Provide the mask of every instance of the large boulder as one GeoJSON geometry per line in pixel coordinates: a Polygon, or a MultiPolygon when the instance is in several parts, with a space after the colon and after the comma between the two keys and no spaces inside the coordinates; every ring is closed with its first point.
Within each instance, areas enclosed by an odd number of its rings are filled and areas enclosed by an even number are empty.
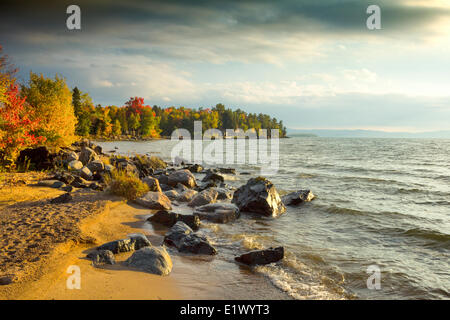
{"type": "Polygon", "coordinates": [[[179,252],[184,252],[198,254],[213,255],[217,253],[217,250],[212,246],[207,238],[203,236],[194,233],[192,229],[183,222],[179,221],[165,234],[164,242],[169,245],[177,248],[179,252]]]}
{"type": "Polygon", "coordinates": [[[233,197],[232,202],[236,204],[242,212],[248,212],[257,213],[262,215],[275,217],[285,212],[286,208],[282,202],[280,197],[274,185],[268,180],[261,177],[249,179],[247,184],[242,186],[235,191],[233,197]]]}
{"type": "Polygon", "coordinates": [[[129,266],[145,272],[153,274],[166,276],[171,272],[173,265],[172,261],[169,255],[164,247],[159,247],[159,248],[151,246],[143,248],[133,253],[125,262],[129,266]]]}
{"type": "Polygon", "coordinates": [[[191,201],[194,196],[197,195],[198,192],[194,190],[190,189],[187,190],[183,192],[177,197],[177,201],[182,202],[187,202],[191,201]]]}
{"type": "Polygon", "coordinates": [[[85,166],[92,172],[103,172],[104,170],[104,163],[100,160],[94,160],[90,162],[85,166]]]}
{"type": "Polygon", "coordinates": [[[315,195],[309,190],[298,190],[298,191],[290,193],[282,197],[282,201],[285,205],[289,205],[293,206],[298,205],[302,203],[312,201],[315,197],[315,195]]]}
{"type": "Polygon", "coordinates": [[[201,206],[206,204],[215,203],[217,199],[218,195],[218,193],[214,188],[210,188],[205,190],[204,190],[199,193],[193,197],[191,201],[188,204],[188,206],[193,207],[201,206]]]}
{"type": "Polygon", "coordinates": [[[196,181],[194,176],[189,170],[183,169],[185,170],[178,170],[172,173],[168,176],[168,182],[167,184],[171,186],[175,186],[179,183],[184,185],[189,188],[193,188],[196,187],[196,181]]]}
{"type": "Polygon", "coordinates": [[[96,152],[92,149],[88,147],[83,147],[81,150],[80,154],[79,159],[83,164],[84,165],[86,165],[90,162],[96,160],[98,160],[98,156],[96,152]]]}
{"type": "Polygon", "coordinates": [[[92,252],[91,252],[87,255],[87,259],[88,258],[93,262],[94,266],[106,264],[113,265],[116,263],[115,258],[113,252],[112,252],[108,250],[96,250],[92,252]]]}
{"type": "Polygon", "coordinates": [[[140,198],[136,199],[135,202],[140,205],[150,209],[157,210],[171,210],[172,208],[170,199],[162,193],[160,192],[154,192],[150,191],[140,198]]]}
{"type": "Polygon", "coordinates": [[[160,210],[146,220],[153,222],[161,224],[171,228],[177,221],[182,221],[192,229],[194,230],[198,230],[200,225],[200,220],[198,216],[194,215],[186,215],[160,210]]]}
{"type": "Polygon", "coordinates": [[[270,249],[252,251],[235,258],[236,261],[242,263],[249,265],[262,265],[271,263],[276,262],[284,258],[284,247],[278,247],[276,248],[268,248],[270,249]]]}
{"type": "Polygon", "coordinates": [[[216,223],[227,223],[235,220],[240,217],[239,209],[236,205],[229,203],[216,203],[212,204],[208,204],[195,208],[194,215],[198,215],[201,220],[207,220],[216,223]]]}
{"type": "Polygon", "coordinates": [[[141,180],[149,186],[149,190],[155,192],[162,192],[158,179],[155,178],[150,176],[148,176],[144,178],[141,180]]]}
{"type": "Polygon", "coordinates": [[[123,252],[128,252],[140,249],[144,247],[151,246],[151,244],[145,235],[138,233],[136,234],[131,234],[128,238],[124,239],[117,240],[109,242],[97,247],[97,250],[108,250],[115,254],[123,252]]]}

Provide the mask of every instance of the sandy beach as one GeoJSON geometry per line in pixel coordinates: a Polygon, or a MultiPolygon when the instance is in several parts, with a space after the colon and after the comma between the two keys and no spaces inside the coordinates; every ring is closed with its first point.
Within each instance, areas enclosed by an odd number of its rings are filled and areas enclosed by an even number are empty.
{"type": "MultiPolygon", "coordinates": [[[[12,276],[13,284],[0,286],[0,299],[175,299],[180,298],[172,279],[126,269],[121,266],[120,262],[126,259],[130,254],[117,255],[117,265],[101,268],[93,267],[91,261],[85,258],[87,252],[98,244],[126,237],[130,233],[141,232],[142,217],[148,210],[131,207],[118,198],[97,192],[78,190],[74,194],[74,201],[69,204],[49,204],[47,198],[31,201],[22,201],[5,207],[0,211],[1,235],[0,261],[3,277],[12,276]],[[67,289],[66,282],[69,275],[66,271],[70,265],[78,265],[81,271],[81,289],[67,289]],[[35,232],[39,228],[54,236],[46,238],[43,232],[35,232]]],[[[16,187],[9,186],[12,193],[19,188],[30,197],[37,194],[46,194],[50,197],[62,192],[51,188],[22,186],[16,187]]],[[[157,238],[153,240],[155,245],[162,240],[157,238]]]]}

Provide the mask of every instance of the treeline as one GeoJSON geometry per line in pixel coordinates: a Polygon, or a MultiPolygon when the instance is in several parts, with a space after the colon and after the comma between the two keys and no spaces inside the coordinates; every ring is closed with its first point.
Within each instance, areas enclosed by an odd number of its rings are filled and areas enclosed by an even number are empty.
{"type": "Polygon", "coordinates": [[[186,128],[193,133],[194,121],[202,121],[203,131],[214,128],[222,130],[239,128],[245,130],[252,129],[278,129],[280,138],[287,134],[282,122],[265,114],[249,114],[239,109],[232,110],[219,103],[211,109],[193,109],[182,107],[162,108],[158,106],[145,105],[143,98],[137,97],[131,98],[122,106],[107,106],[95,105],[89,95],[80,91],[77,87],[71,90],[67,85],[65,79],[57,75],[51,79],[31,72],[28,82],[19,84],[15,77],[17,70],[9,61],[8,57],[2,54],[2,48],[0,45],[0,167],[13,167],[16,159],[20,151],[31,146],[43,145],[56,148],[68,145],[77,140],[79,136],[98,138],[117,139],[133,137],[138,139],[145,138],[157,138],[163,136],[170,136],[175,129],[186,128]]]}
{"type": "Polygon", "coordinates": [[[247,113],[239,109],[233,111],[222,104],[217,104],[213,109],[205,108],[194,109],[182,107],[175,107],[163,108],[156,106],[145,105],[143,98],[137,97],[130,98],[122,107],[114,106],[103,107],[100,105],[94,106],[90,97],[75,86],[72,99],[75,113],[78,120],[76,133],[81,136],[89,136],[101,138],[116,138],[123,136],[142,138],[156,138],[162,136],[170,136],[174,130],[181,128],[188,129],[193,135],[194,121],[202,121],[202,127],[203,131],[214,128],[220,129],[224,134],[226,129],[241,129],[246,130],[254,128],[257,132],[261,129],[278,129],[280,138],[287,134],[283,122],[264,114],[247,113]]]}

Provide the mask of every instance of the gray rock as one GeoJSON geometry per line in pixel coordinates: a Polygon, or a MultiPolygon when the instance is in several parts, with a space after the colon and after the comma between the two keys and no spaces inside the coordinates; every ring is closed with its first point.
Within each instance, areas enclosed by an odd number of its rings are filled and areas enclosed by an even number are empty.
{"type": "Polygon", "coordinates": [[[54,187],[58,185],[58,183],[61,183],[61,181],[52,179],[50,180],[42,180],[37,182],[36,185],[37,186],[45,187],[56,188],[60,188],[58,187],[54,187]]]}
{"type": "Polygon", "coordinates": [[[164,242],[169,245],[177,248],[179,252],[184,252],[189,253],[200,254],[213,255],[217,253],[217,250],[212,246],[207,238],[194,233],[192,229],[183,222],[179,221],[165,234],[164,242]]]}
{"type": "Polygon", "coordinates": [[[178,250],[181,252],[193,253],[194,254],[213,255],[217,254],[217,250],[210,244],[206,237],[195,234],[190,234],[184,237],[178,250]]]}
{"type": "Polygon", "coordinates": [[[87,255],[87,259],[88,258],[92,261],[94,265],[101,265],[106,264],[113,265],[116,263],[115,258],[113,252],[112,252],[108,250],[95,250],[87,255]]]}
{"type": "Polygon", "coordinates": [[[162,193],[160,192],[154,192],[150,191],[140,198],[136,199],[135,202],[140,205],[150,209],[157,210],[171,210],[172,208],[170,199],[162,193]]]}
{"type": "Polygon", "coordinates": [[[75,174],[87,180],[91,180],[93,176],[92,172],[85,166],[84,167],[74,172],[74,174],[75,174]]]}
{"type": "Polygon", "coordinates": [[[214,189],[218,192],[218,195],[217,200],[229,200],[233,198],[233,192],[225,188],[218,188],[214,189]]]}
{"type": "Polygon", "coordinates": [[[79,169],[83,168],[83,164],[82,162],[77,160],[74,160],[68,163],[68,169],[71,170],[81,170],[79,169]]]}
{"type": "Polygon", "coordinates": [[[153,247],[149,247],[143,248],[133,253],[125,262],[129,266],[140,270],[149,273],[153,274],[166,276],[171,272],[173,265],[170,257],[165,248],[161,247],[157,248],[152,246],[153,247]]]}
{"type": "Polygon", "coordinates": [[[214,188],[210,188],[205,190],[204,190],[199,193],[193,197],[191,201],[188,204],[188,206],[193,207],[201,206],[206,204],[215,203],[217,199],[218,195],[218,193],[214,188]]]}
{"type": "Polygon", "coordinates": [[[67,187],[67,185],[65,186],[60,189],[66,192],[72,192],[73,190],[73,186],[69,185],[67,187]]]}
{"type": "Polygon", "coordinates": [[[115,254],[123,252],[128,252],[140,249],[144,247],[151,246],[151,244],[145,235],[141,234],[131,234],[128,238],[124,239],[117,240],[109,242],[97,247],[97,250],[108,250],[115,254]]]}
{"type": "Polygon", "coordinates": [[[57,197],[50,200],[50,203],[54,204],[58,204],[67,203],[73,200],[73,198],[71,194],[69,193],[65,193],[57,197]]]}
{"type": "Polygon", "coordinates": [[[173,225],[169,231],[166,234],[164,238],[164,242],[169,245],[177,248],[181,246],[182,239],[193,232],[193,230],[187,225],[183,222],[182,221],[178,221],[175,225],[173,225]]]}
{"type": "Polygon", "coordinates": [[[234,193],[232,201],[234,203],[238,206],[241,212],[248,212],[257,213],[262,215],[275,217],[284,213],[286,209],[274,185],[268,180],[260,177],[248,180],[247,184],[237,189],[234,193]]]}
{"type": "Polygon", "coordinates": [[[104,169],[105,171],[110,173],[111,172],[115,169],[114,166],[113,166],[109,164],[105,164],[104,167],[104,169]]]}
{"type": "Polygon", "coordinates": [[[81,150],[80,154],[79,159],[83,164],[83,165],[87,165],[90,162],[94,160],[98,160],[98,156],[94,150],[88,147],[83,147],[81,150]]]}
{"type": "Polygon", "coordinates": [[[172,173],[168,176],[168,182],[167,184],[171,186],[175,186],[179,183],[184,185],[189,188],[193,188],[196,187],[196,181],[194,176],[189,170],[183,169],[185,170],[178,170],[172,173]]]}
{"type": "Polygon", "coordinates": [[[149,186],[149,190],[155,192],[162,192],[158,179],[155,178],[150,176],[148,176],[144,178],[141,180],[149,186]]]}
{"type": "Polygon", "coordinates": [[[315,195],[309,190],[298,190],[298,191],[290,193],[282,197],[282,201],[285,205],[289,205],[293,206],[298,205],[302,203],[312,201],[315,197],[315,195]]]}
{"type": "Polygon", "coordinates": [[[194,215],[186,215],[160,210],[146,220],[153,222],[161,224],[166,226],[171,227],[177,223],[175,222],[182,221],[187,225],[194,230],[198,230],[200,225],[200,220],[198,216],[194,215]]]}
{"type": "Polygon", "coordinates": [[[212,171],[208,171],[204,178],[203,177],[202,182],[213,181],[217,183],[224,182],[225,179],[223,175],[216,173],[212,171]]]}
{"type": "Polygon", "coordinates": [[[262,265],[271,263],[276,262],[284,258],[284,247],[278,247],[276,248],[271,248],[264,250],[258,250],[249,252],[235,258],[236,261],[242,263],[249,265],[262,265]]]}
{"type": "Polygon", "coordinates": [[[92,172],[103,172],[104,170],[104,165],[102,161],[100,160],[93,160],[86,165],[88,169],[92,172]]]}
{"type": "Polygon", "coordinates": [[[236,205],[229,203],[215,203],[213,204],[209,204],[198,207],[194,210],[194,215],[198,215],[201,220],[207,220],[216,223],[227,223],[235,220],[240,217],[239,209],[236,205]]]}
{"type": "Polygon", "coordinates": [[[65,159],[66,163],[70,163],[70,162],[75,160],[79,160],[79,157],[77,153],[73,151],[70,151],[64,154],[64,161],[65,159]]]}
{"type": "Polygon", "coordinates": [[[177,199],[179,195],[177,191],[175,190],[169,190],[163,193],[172,201],[177,199]]]}
{"type": "Polygon", "coordinates": [[[195,165],[192,165],[185,168],[192,172],[197,173],[201,172],[203,169],[203,167],[202,166],[198,164],[193,164],[195,165]]]}
{"type": "Polygon", "coordinates": [[[190,189],[187,190],[183,192],[177,197],[177,201],[182,202],[187,202],[191,201],[194,196],[197,195],[198,192],[194,190],[190,189]]]}

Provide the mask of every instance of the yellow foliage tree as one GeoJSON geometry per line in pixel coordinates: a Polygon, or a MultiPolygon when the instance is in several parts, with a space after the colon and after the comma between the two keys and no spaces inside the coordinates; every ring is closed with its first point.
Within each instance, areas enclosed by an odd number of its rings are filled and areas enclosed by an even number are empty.
{"type": "Polygon", "coordinates": [[[72,93],[66,83],[65,79],[56,75],[55,79],[45,78],[42,74],[38,75],[31,72],[29,82],[27,86],[23,86],[22,91],[22,95],[27,97],[27,102],[34,108],[36,117],[42,120],[40,127],[37,131],[39,135],[46,137],[48,146],[57,147],[69,145],[76,140],[75,132],[76,120],[72,103],[72,93]]]}

